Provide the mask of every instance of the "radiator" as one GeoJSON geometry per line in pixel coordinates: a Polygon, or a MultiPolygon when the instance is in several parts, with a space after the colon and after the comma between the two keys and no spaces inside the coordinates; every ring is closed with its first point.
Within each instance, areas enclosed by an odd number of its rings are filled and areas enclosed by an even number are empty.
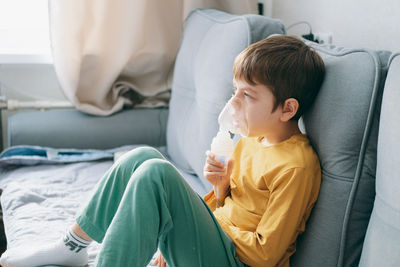
{"type": "Polygon", "coordinates": [[[30,101],[23,101],[10,99],[8,100],[4,97],[0,97],[0,109],[3,110],[9,110],[11,111],[21,109],[38,109],[43,110],[47,109],[68,108],[74,108],[73,104],[67,101],[48,101],[44,100],[30,101]]]}

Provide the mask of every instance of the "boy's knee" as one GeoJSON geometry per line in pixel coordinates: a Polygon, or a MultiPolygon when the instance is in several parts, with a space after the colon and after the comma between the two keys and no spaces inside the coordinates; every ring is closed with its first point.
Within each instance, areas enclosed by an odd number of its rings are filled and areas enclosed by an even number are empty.
{"type": "Polygon", "coordinates": [[[178,173],[173,165],[168,161],[164,159],[157,158],[153,158],[148,160],[143,163],[137,171],[144,175],[140,175],[141,179],[146,179],[147,181],[151,180],[157,182],[163,181],[161,180],[164,179],[175,179],[178,173]]]}
{"type": "Polygon", "coordinates": [[[134,166],[138,164],[140,164],[139,165],[148,160],[151,159],[157,158],[158,159],[162,159],[164,158],[160,152],[154,148],[153,147],[149,147],[145,146],[147,147],[139,147],[131,150],[123,155],[118,159],[117,163],[122,166],[126,165],[130,167],[134,166]]]}
{"type": "Polygon", "coordinates": [[[147,172],[162,172],[166,170],[168,170],[172,167],[173,167],[170,162],[164,159],[158,158],[151,158],[153,159],[149,159],[141,165],[141,167],[142,171],[147,172]]]}

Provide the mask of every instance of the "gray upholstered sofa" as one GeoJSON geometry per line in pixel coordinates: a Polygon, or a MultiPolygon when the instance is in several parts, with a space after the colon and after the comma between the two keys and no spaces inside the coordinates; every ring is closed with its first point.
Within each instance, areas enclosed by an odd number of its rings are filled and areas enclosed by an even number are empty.
{"type": "MultiPolygon", "coordinates": [[[[302,128],[308,135],[320,158],[322,169],[322,183],[319,198],[307,224],[305,233],[299,237],[296,253],[291,258],[291,266],[400,266],[400,158],[397,152],[400,148],[400,105],[396,104],[400,96],[400,55],[364,49],[347,49],[339,47],[310,44],[320,53],[326,64],[326,77],[315,104],[301,121],[302,128]]],[[[217,130],[217,116],[231,94],[232,82],[231,68],[235,56],[251,43],[275,33],[285,34],[284,26],[278,21],[259,16],[236,16],[213,10],[197,10],[187,19],[181,47],[176,60],[170,109],[150,109],[126,110],[108,117],[98,117],[87,115],[75,110],[65,110],[21,113],[9,119],[8,146],[23,145],[34,145],[58,148],[85,148],[106,149],[129,144],[144,144],[165,148],[165,154],[189,179],[201,196],[211,188],[202,176],[204,154],[217,130]]]]}

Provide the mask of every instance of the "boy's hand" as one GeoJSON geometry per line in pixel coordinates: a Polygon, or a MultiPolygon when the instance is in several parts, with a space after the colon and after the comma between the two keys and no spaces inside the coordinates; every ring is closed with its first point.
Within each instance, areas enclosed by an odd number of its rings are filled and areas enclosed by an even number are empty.
{"type": "Polygon", "coordinates": [[[160,252],[157,258],[154,262],[153,265],[156,265],[157,263],[158,267],[166,267],[166,262],[161,253],[160,252]]]}
{"type": "Polygon", "coordinates": [[[229,160],[226,169],[223,163],[215,159],[215,155],[212,152],[208,151],[206,153],[206,162],[204,167],[204,171],[203,173],[206,179],[214,186],[214,191],[216,186],[218,186],[220,194],[220,199],[224,199],[227,194],[230,183],[230,176],[232,172],[234,162],[232,158],[229,160]]]}

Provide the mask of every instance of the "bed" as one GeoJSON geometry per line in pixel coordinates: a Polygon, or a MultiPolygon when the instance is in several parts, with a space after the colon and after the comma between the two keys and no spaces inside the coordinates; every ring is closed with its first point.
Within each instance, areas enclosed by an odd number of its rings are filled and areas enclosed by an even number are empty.
{"type": "MultiPolygon", "coordinates": [[[[74,222],[75,215],[90,196],[91,191],[102,176],[112,165],[115,159],[124,153],[139,146],[135,145],[106,150],[76,149],[58,149],[34,146],[16,146],[6,150],[0,154],[0,186],[3,190],[1,201],[1,205],[3,209],[3,221],[9,248],[29,246],[37,243],[54,241],[60,238],[65,230],[74,222]]],[[[202,195],[206,194],[206,190],[196,177],[185,173],[184,177],[196,192],[202,195]]],[[[89,256],[89,266],[93,266],[101,245],[93,241],[88,250],[89,256]]],[[[165,147],[157,147],[159,151],[165,155],[165,147]]]]}

